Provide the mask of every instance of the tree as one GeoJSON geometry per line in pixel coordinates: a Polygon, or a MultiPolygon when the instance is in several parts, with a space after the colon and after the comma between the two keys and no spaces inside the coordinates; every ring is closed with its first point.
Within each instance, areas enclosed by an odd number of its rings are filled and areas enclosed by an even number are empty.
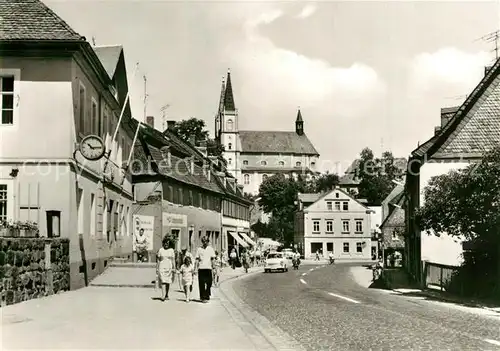
{"type": "Polygon", "coordinates": [[[316,178],[315,182],[316,192],[324,192],[329,191],[334,189],[335,187],[339,182],[339,178],[337,174],[328,173],[328,172],[324,174],[322,174],[316,178]]]}
{"type": "Polygon", "coordinates": [[[424,191],[424,204],[417,212],[416,218],[421,229],[438,236],[443,233],[456,237],[463,237],[477,248],[463,256],[465,260],[464,265],[465,269],[460,272],[466,275],[468,280],[467,289],[475,288],[476,292],[489,289],[500,296],[500,227],[500,148],[496,148],[485,155],[481,162],[458,171],[450,171],[449,173],[431,178],[424,191]],[[496,279],[492,277],[496,274],[496,279]]]}
{"type": "Polygon", "coordinates": [[[209,138],[209,133],[206,129],[206,125],[204,120],[198,119],[193,117],[186,120],[182,120],[176,123],[173,128],[173,132],[177,134],[183,141],[188,142],[192,142],[191,138],[193,135],[195,145],[199,145],[200,143],[205,142],[207,146],[207,154],[210,156],[217,156],[222,158],[222,155],[224,151],[224,147],[217,140],[209,138]]]}
{"type": "Polygon", "coordinates": [[[360,180],[358,198],[366,199],[370,205],[380,205],[382,202],[389,194],[395,186],[392,181],[401,176],[401,172],[395,165],[394,158],[391,152],[387,151],[383,153],[381,159],[375,158],[371,149],[365,147],[360,154],[360,162],[357,170],[360,180]]]}

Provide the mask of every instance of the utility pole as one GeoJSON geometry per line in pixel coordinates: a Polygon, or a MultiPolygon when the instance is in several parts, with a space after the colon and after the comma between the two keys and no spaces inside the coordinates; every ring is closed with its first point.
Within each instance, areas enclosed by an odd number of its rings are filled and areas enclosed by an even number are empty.
{"type": "Polygon", "coordinates": [[[148,98],[147,91],[147,80],[146,75],[143,75],[144,85],[144,112],[143,121],[146,122],[147,110],[147,96],[148,98]]]}
{"type": "Polygon", "coordinates": [[[165,131],[166,115],[166,111],[170,106],[170,104],[165,104],[167,105],[162,106],[160,110],[162,113],[162,132],[165,131]]]}

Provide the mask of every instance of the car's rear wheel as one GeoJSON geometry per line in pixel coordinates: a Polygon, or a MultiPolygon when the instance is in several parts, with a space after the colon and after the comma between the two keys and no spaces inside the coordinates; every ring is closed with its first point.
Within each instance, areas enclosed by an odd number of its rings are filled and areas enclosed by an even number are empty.
{"type": "Polygon", "coordinates": [[[264,272],[266,273],[270,273],[270,270],[269,269],[265,269],[264,272]]]}

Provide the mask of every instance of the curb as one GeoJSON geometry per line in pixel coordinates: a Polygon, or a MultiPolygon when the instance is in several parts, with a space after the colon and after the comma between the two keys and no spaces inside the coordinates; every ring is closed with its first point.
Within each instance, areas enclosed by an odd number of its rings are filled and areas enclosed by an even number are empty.
{"type": "Polygon", "coordinates": [[[101,284],[97,283],[95,284],[91,283],[90,285],[89,283],[89,287],[104,287],[123,288],[153,288],[156,286],[153,284],[101,284]]]}
{"type": "Polygon", "coordinates": [[[306,349],[300,344],[290,335],[278,327],[274,325],[266,318],[257,312],[241,299],[232,288],[232,283],[238,279],[246,279],[262,272],[257,271],[241,275],[228,278],[219,286],[219,292],[221,296],[221,302],[238,326],[247,333],[259,350],[262,349],[289,350],[305,351],[306,349]]]}

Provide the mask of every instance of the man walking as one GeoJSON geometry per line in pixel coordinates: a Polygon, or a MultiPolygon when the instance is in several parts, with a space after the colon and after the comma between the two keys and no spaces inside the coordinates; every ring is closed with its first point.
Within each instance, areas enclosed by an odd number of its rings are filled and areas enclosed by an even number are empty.
{"type": "Polygon", "coordinates": [[[212,271],[215,257],[216,257],[214,249],[209,245],[209,241],[208,237],[202,237],[202,247],[198,248],[196,255],[195,262],[195,271],[198,271],[198,277],[200,298],[201,302],[206,303],[210,300],[212,280],[213,275],[212,271]]]}

